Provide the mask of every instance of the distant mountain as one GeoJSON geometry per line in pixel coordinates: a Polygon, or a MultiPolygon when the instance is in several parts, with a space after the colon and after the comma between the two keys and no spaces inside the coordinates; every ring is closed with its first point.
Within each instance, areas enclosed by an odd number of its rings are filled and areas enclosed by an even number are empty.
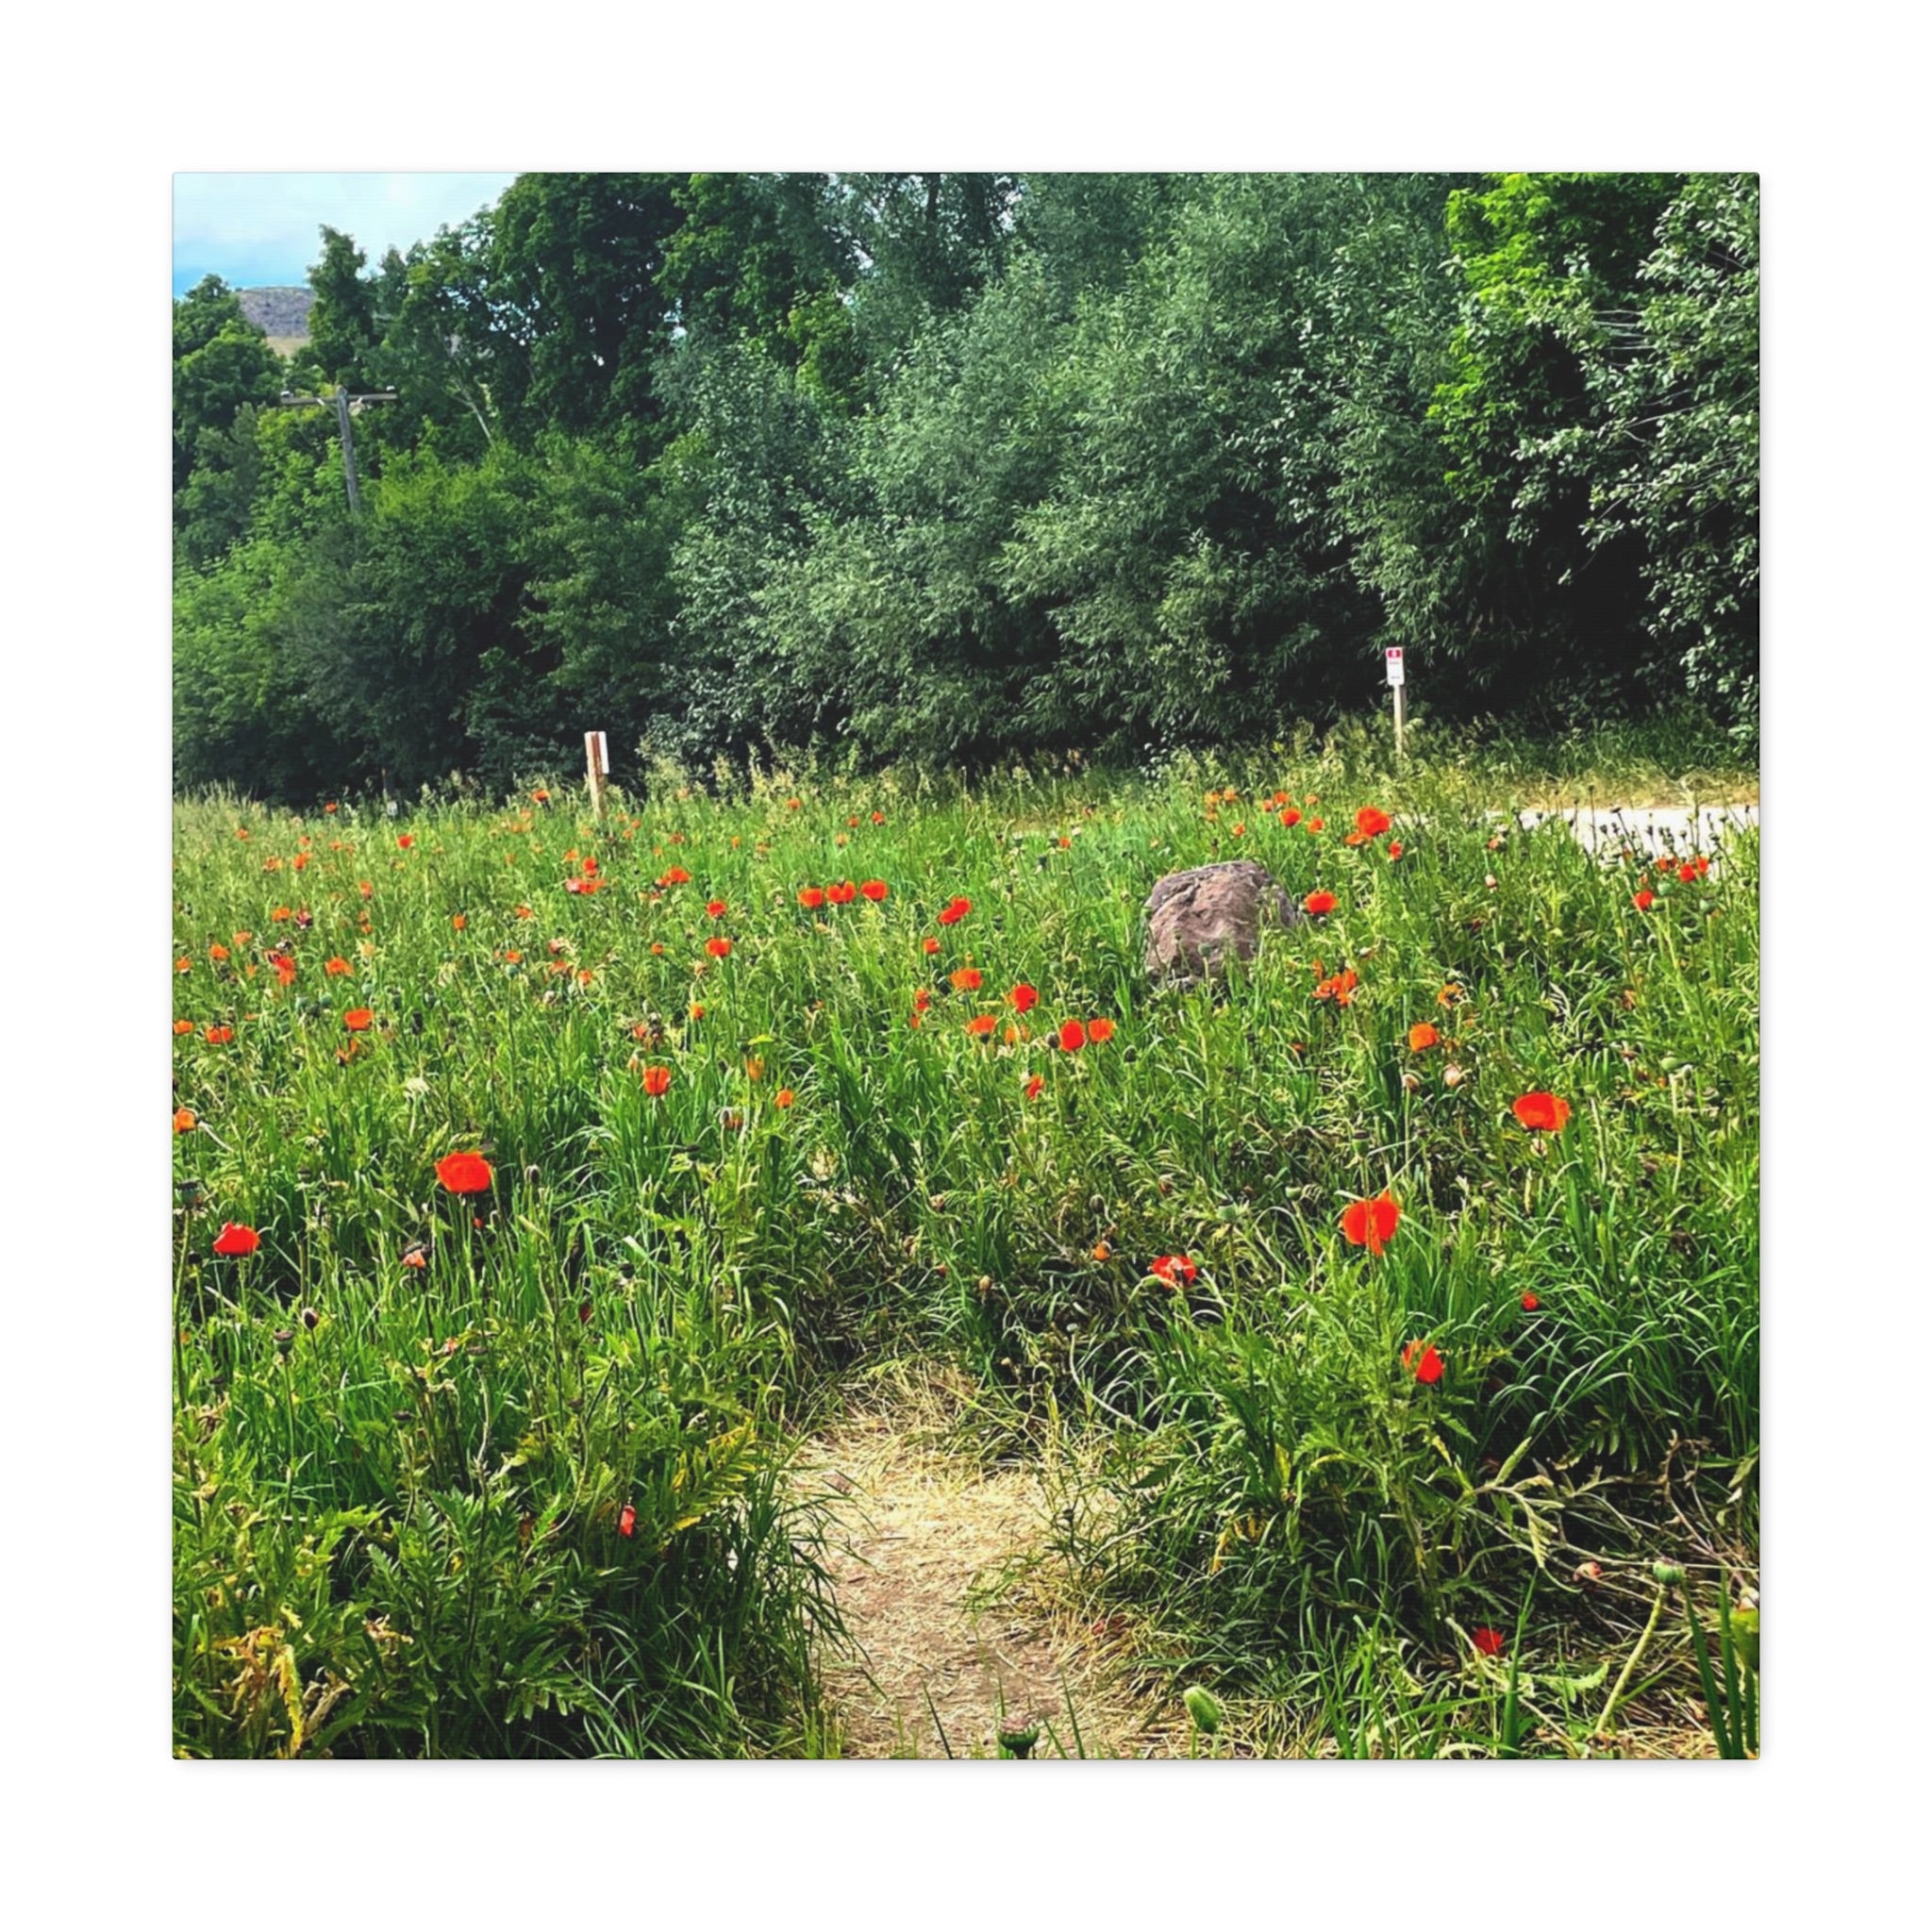
{"type": "Polygon", "coordinates": [[[313,291],[307,286],[243,288],[236,291],[244,316],[262,330],[278,353],[286,354],[308,341],[308,314],[314,299],[313,291]]]}

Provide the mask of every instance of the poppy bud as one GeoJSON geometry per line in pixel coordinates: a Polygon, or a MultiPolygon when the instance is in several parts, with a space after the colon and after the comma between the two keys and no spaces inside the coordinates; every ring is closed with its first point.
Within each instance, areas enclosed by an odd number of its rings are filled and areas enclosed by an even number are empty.
{"type": "Polygon", "coordinates": [[[1040,1736],[1039,1725],[1010,1726],[1003,1724],[996,1735],[1000,1749],[1019,1759],[1027,1759],[1040,1736]]]}
{"type": "Polygon", "coordinates": [[[1218,1732],[1222,1720],[1222,1712],[1217,1701],[1204,1688],[1191,1685],[1183,1693],[1183,1702],[1192,1724],[1197,1731],[1210,1737],[1218,1732]]]}
{"type": "Polygon", "coordinates": [[[1682,1565],[1661,1559],[1652,1564],[1653,1575],[1659,1585],[1666,1588],[1680,1587],[1685,1583],[1687,1573],[1682,1565]]]}
{"type": "Polygon", "coordinates": [[[305,1328],[312,1332],[317,1326],[321,1318],[318,1311],[312,1307],[305,1307],[300,1312],[300,1319],[305,1328]]]}

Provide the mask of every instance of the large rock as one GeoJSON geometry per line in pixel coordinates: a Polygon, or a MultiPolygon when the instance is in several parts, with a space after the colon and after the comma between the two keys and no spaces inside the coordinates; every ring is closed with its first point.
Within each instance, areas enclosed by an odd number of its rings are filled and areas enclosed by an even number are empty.
{"type": "Polygon", "coordinates": [[[1146,904],[1145,971],[1151,975],[1189,983],[1222,974],[1229,958],[1252,959],[1257,951],[1264,924],[1287,929],[1300,924],[1303,916],[1284,890],[1258,862],[1240,858],[1171,874],[1157,883],[1146,904]]]}

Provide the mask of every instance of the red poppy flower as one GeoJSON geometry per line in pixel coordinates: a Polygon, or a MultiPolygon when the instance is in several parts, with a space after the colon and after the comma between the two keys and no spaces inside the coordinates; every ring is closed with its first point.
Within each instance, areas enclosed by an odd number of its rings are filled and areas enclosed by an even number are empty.
{"type": "Polygon", "coordinates": [[[857,890],[853,883],[848,880],[830,886],[827,890],[827,897],[832,904],[841,906],[850,904],[856,896],[857,890]]]}
{"type": "Polygon", "coordinates": [[[968,1022],[966,1027],[967,1032],[974,1037],[982,1039],[990,1037],[993,1032],[997,1023],[992,1015],[978,1015],[968,1022]]]}
{"type": "Polygon", "coordinates": [[[1380,1256],[1399,1223],[1399,1206],[1386,1189],[1379,1196],[1353,1201],[1345,1208],[1341,1223],[1341,1230],[1350,1244],[1368,1247],[1372,1255],[1380,1256]]]}
{"type": "Polygon", "coordinates": [[[427,1266],[427,1257],[425,1248],[420,1243],[409,1246],[401,1257],[401,1264],[415,1271],[425,1271],[427,1266]]]}
{"type": "Polygon", "coordinates": [[[293,984],[297,976],[297,966],[293,957],[282,954],[271,954],[270,959],[281,987],[285,989],[293,984]]]}
{"type": "Polygon", "coordinates": [[[1525,1292],[1521,1298],[1521,1307],[1524,1312],[1535,1312],[1541,1307],[1540,1298],[1533,1292],[1525,1292]]]}
{"type": "Polygon", "coordinates": [[[878,880],[870,880],[860,884],[859,891],[868,901],[874,903],[882,903],[889,896],[889,888],[885,881],[878,880]]]}
{"type": "Polygon", "coordinates": [[[642,1085],[644,1092],[653,1097],[659,1097],[665,1093],[671,1082],[672,1077],[671,1069],[661,1066],[652,1066],[643,1071],[642,1085]]]}
{"type": "Polygon", "coordinates": [[[706,950],[711,957],[723,959],[730,954],[733,942],[728,938],[713,937],[706,941],[706,950]]]}
{"type": "Polygon", "coordinates": [[[1525,1128],[1533,1131],[1560,1132],[1570,1117],[1571,1109],[1568,1102],[1547,1091],[1524,1094],[1512,1103],[1512,1109],[1520,1124],[1525,1128]]]}
{"type": "Polygon", "coordinates": [[[724,916],[728,908],[726,903],[721,899],[712,899],[707,903],[706,911],[708,916],[715,919],[724,916]]]}
{"type": "Polygon", "coordinates": [[[260,1244],[258,1232],[251,1226],[225,1222],[213,1244],[213,1254],[226,1257],[243,1257],[257,1252],[260,1244]]]}
{"type": "Polygon", "coordinates": [[[1391,821],[1388,813],[1372,806],[1365,806],[1357,809],[1355,818],[1356,830],[1367,838],[1378,837],[1391,828],[1391,821]]]}
{"type": "Polygon", "coordinates": [[[206,1031],[206,1038],[208,1043],[220,1045],[230,1042],[233,1038],[233,1029],[225,1025],[209,1025],[206,1031]]]}
{"type": "Polygon", "coordinates": [[[618,1520],[619,1535],[628,1538],[634,1535],[637,1512],[633,1505],[626,1503],[621,1509],[618,1520]]]}
{"type": "Polygon", "coordinates": [[[1388,856],[1391,861],[1398,861],[1403,856],[1404,848],[1399,841],[1391,841],[1388,849],[1388,856]]]}
{"type": "Polygon", "coordinates": [[[782,1088],[774,1094],[774,1103],[776,1108],[783,1109],[791,1108],[796,1099],[795,1091],[788,1088],[782,1088]]]}
{"type": "Polygon", "coordinates": [[[486,1191],[493,1181],[493,1169],[484,1158],[473,1151],[452,1152],[438,1162],[436,1171],[439,1181],[447,1191],[458,1194],[472,1194],[486,1191]]]}
{"type": "Polygon", "coordinates": [[[414,842],[412,835],[404,834],[399,836],[396,841],[399,849],[407,850],[411,848],[414,842]]]}
{"type": "Polygon", "coordinates": [[[358,1033],[367,1030],[373,1023],[373,1010],[365,1007],[345,1010],[342,1017],[345,1028],[353,1033],[358,1033]]]}
{"type": "Polygon", "coordinates": [[[1471,1634],[1471,1640],[1476,1651],[1487,1657],[1499,1657],[1507,1644],[1504,1634],[1491,1626],[1483,1625],[1475,1628],[1471,1634]]]}
{"type": "Polygon", "coordinates": [[[1062,1050],[1070,1053],[1077,1051],[1087,1043],[1088,1034],[1086,1027],[1078,1020],[1067,1020],[1058,1029],[1058,1044],[1062,1050]]]}
{"type": "Polygon", "coordinates": [[[786,809],[795,811],[802,808],[802,801],[795,797],[786,800],[786,809]]]}
{"type": "Polygon", "coordinates": [[[1646,912],[1656,904],[1656,894],[1648,889],[1642,889],[1633,895],[1632,903],[1636,909],[1646,912]]]}
{"type": "Polygon", "coordinates": [[[1198,1265],[1187,1255],[1173,1256],[1163,1255],[1156,1257],[1150,1265],[1150,1274],[1173,1287],[1191,1285],[1198,1276],[1198,1265]]]}
{"type": "Polygon", "coordinates": [[[1411,1051],[1422,1052],[1439,1043],[1441,1035],[1432,1024],[1419,1023],[1408,1028],[1407,1041],[1411,1051]]]}
{"type": "Polygon", "coordinates": [[[1037,1100],[1043,1088],[1043,1076],[1035,1074],[1028,1077],[1024,1090],[1025,1098],[1029,1101],[1037,1100]]]}
{"type": "Polygon", "coordinates": [[[1300,823],[1303,815],[1299,808],[1290,807],[1280,813],[1280,823],[1284,827],[1291,828],[1300,823]]]}
{"type": "Polygon", "coordinates": [[[658,881],[660,886],[667,887],[691,882],[691,874],[682,867],[674,866],[666,871],[658,881]]]}
{"type": "Polygon", "coordinates": [[[1335,894],[1326,891],[1317,891],[1308,894],[1304,901],[1304,909],[1311,915],[1324,916],[1333,911],[1339,903],[1335,894]]]}
{"type": "Polygon", "coordinates": [[[1098,1044],[1107,1042],[1113,1035],[1116,1026],[1111,1020],[1101,1017],[1091,1020],[1087,1024],[1088,1039],[1091,1042],[1098,1044]]]}
{"type": "Polygon", "coordinates": [[[341,976],[349,974],[353,970],[347,960],[340,957],[334,957],[325,962],[325,972],[328,976],[341,976]]]}
{"type": "Polygon", "coordinates": [[[208,949],[208,956],[211,960],[218,963],[226,961],[230,957],[228,949],[219,942],[212,942],[208,949]]]}
{"type": "Polygon", "coordinates": [[[817,887],[808,887],[800,890],[797,895],[798,904],[807,909],[816,910],[825,904],[825,895],[823,890],[817,887]]]}
{"type": "Polygon", "coordinates": [[[983,982],[983,975],[977,968],[964,967],[957,970],[949,975],[949,981],[956,991],[979,991],[983,982]]]}
{"type": "Polygon", "coordinates": [[[929,957],[938,954],[941,949],[941,942],[935,938],[929,936],[923,939],[923,949],[925,955],[929,957]]]}
{"type": "Polygon", "coordinates": [[[1432,1342],[1410,1341],[1404,1347],[1401,1359],[1404,1369],[1412,1369],[1417,1383],[1431,1386],[1441,1381],[1445,1364],[1432,1342]]]}
{"type": "Polygon", "coordinates": [[[1029,984],[1021,983],[1013,988],[1008,997],[1016,1012],[1024,1015],[1038,1003],[1039,995],[1037,990],[1029,984]]]}
{"type": "Polygon", "coordinates": [[[924,1012],[929,1008],[931,997],[930,989],[922,987],[915,991],[914,999],[914,1007],[917,1011],[924,1012]]]}
{"type": "Polygon", "coordinates": [[[939,924],[949,926],[958,924],[972,910],[971,900],[961,897],[955,897],[938,915],[939,924]]]}

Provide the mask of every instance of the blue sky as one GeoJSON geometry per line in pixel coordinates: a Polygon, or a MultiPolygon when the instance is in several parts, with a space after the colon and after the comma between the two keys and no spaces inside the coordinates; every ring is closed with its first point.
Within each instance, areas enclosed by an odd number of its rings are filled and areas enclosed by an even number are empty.
{"type": "Polygon", "coordinates": [[[493,202],[515,177],[513,173],[239,173],[176,174],[174,177],[173,293],[178,296],[211,273],[236,287],[299,285],[320,252],[319,228],[325,224],[352,235],[373,267],[391,244],[402,249],[433,236],[439,226],[457,225],[493,202]]]}

